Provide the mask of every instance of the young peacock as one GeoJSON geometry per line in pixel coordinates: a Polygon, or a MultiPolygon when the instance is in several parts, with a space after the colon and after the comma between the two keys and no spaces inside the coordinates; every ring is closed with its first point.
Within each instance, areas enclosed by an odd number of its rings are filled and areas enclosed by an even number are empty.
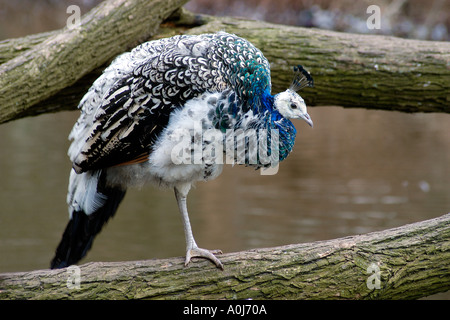
{"type": "Polygon", "coordinates": [[[224,267],[214,254],[219,252],[199,248],[194,239],[189,220],[186,199],[192,183],[214,179],[221,173],[225,153],[233,162],[258,168],[274,166],[287,157],[293,147],[296,131],[290,119],[302,118],[312,126],[304,101],[295,91],[314,84],[310,75],[300,66],[294,68],[295,76],[292,87],[276,95],[271,94],[270,68],[267,60],[259,50],[246,40],[231,34],[220,33],[189,36],[179,36],[147,42],[116,58],[95,82],[80,102],[81,115],[72,130],[69,137],[73,141],[68,152],[74,167],[71,171],[67,198],[70,218],[50,268],[62,268],[76,263],[85,256],[102,227],[115,213],[128,187],[152,183],[158,186],[173,188],[183,221],[186,240],[186,266],[194,256],[209,259],[219,268],[224,267]],[[238,139],[237,132],[244,133],[244,139],[238,139]]]}

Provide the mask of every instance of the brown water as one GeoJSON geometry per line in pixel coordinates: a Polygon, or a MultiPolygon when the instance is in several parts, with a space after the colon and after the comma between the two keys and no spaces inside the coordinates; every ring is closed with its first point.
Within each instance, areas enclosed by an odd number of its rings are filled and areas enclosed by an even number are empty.
{"type": "MultiPolygon", "coordinates": [[[[317,107],[309,109],[315,124],[314,130],[301,121],[294,122],[299,132],[293,152],[281,165],[277,175],[263,176],[252,169],[227,165],[222,175],[214,181],[199,184],[190,193],[188,201],[194,233],[200,246],[208,248],[219,248],[227,252],[328,239],[386,229],[440,216],[450,211],[450,116],[442,114],[413,114],[332,107],[317,107]]],[[[65,200],[70,163],[66,155],[68,145],[67,136],[78,114],[74,111],[23,119],[0,126],[0,190],[0,272],[33,270],[47,268],[67,222],[68,216],[65,200]]],[[[146,187],[141,190],[130,190],[116,215],[97,238],[91,251],[83,261],[117,261],[168,257],[184,255],[184,235],[173,191],[146,187]]]]}

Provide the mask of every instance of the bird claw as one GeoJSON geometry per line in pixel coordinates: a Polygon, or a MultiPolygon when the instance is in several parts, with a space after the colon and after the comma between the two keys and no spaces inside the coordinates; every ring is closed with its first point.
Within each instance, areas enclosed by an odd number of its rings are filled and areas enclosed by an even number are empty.
{"type": "Polygon", "coordinates": [[[218,268],[222,270],[224,269],[223,265],[220,260],[216,258],[214,254],[220,254],[224,253],[220,250],[209,250],[196,247],[191,249],[187,250],[186,254],[185,265],[186,266],[190,263],[192,258],[204,258],[209,260],[214,263],[217,267],[218,268]]]}

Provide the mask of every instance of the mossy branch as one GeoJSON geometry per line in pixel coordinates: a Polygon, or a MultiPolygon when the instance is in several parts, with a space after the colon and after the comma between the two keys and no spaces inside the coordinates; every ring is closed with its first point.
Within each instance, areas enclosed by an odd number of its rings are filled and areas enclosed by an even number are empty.
{"type": "MultiPolygon", "coordinates": [[[[76,93],[77,100],[81,95],[81,91],[86,91],[85,80],[87,75],[109,61],[117,55],[147,39],[156,33],[161,22],[167,18],[172,12],[188,1],[186,0],[106,0],[83,16],[79,27],[73,28],[66,28],[53,32],[12,40],[7,40],[0,43],[0,51],[4,57],[1,61],[9,60],[0,65],[0,123],[35,114],[69,108],[76,108],[77,103],[72,100],[58,100],[56,107],[47,101],[64,89],[70,87],[71,96],[76,93]],[[81,84],[72,86],[81,80],[81,84]]],[[[88,76],[89,80],[93,78],[88,76]]]]}
{"type": "Polygon", "coordinates": [[[225,267],[224,271],[219,270],[208,261],[194,260],[188,267],[184,267],[184,258],[154,260],[102,263],[87,263],[79,267],[79,284],[74,277],[74,269],[64,269],[0,274],[0,299],[415,299],[450,290],[450,213],[441,217],[383,231],[331,240],[224,254],[221,259],[225,267]]]}
{"type": "Polygon", "coordinates": [[[84,16],[80,28],[66,29],[0,42],[0,89],[0,123],[31,115],[75,108],[83,95],[101,71],[115,56],[146,40],[182,33],[194,34],[224,30],[248,39],[261,49],[271,63],[273,91],[280,91],[288,87],[292,78],[292,65],[303,64],[315,78],[315,89],[308,88],[302,93],[309,105],[333,105],[413,112],[450,112],[450,43],[444,42],[411,40],[377,35],[361,35],[280,25],[227,17],[222,18],[193,14],[181,9],[168,20],[164,20],[188,0],[126,0],[109,0],[102,3],[84,16]]]}
{"type": "Polygon", "coordinates": [[[188,33],[200,33],[221,30],[237,34],[249,40],[261,49],[271,63],[271,72],[274,91],[279,92],[289,86],[292,79],[292,66],[302,64],[309,70],[314,78],[315,89],[306,89],[302,94],[309,105],[337,105],[345,107],[354,107],[412,112],[450,112],[450,42],[423,41],[376,35],[363,35],[279,25],[262,22],[225,17],[223,18],[212,18],[204,25],[188,31],[188,33]]]}

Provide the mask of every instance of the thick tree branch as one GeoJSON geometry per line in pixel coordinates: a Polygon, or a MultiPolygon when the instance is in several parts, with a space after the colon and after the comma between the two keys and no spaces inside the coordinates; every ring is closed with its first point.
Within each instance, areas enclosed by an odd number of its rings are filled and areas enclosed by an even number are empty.
{"type": "Polygon", "coordinates": [[[0,67],[0,123],[39,113],[70,109],[74,109],[92,82],[115,56],[145,40],[182,33],[195,34],[223,30],[237,34],[250,40],[263,51],[271,63],[274,92],[283,90],[290,84],[293,65],[304,64],[315,77],[315,88],[306,90],[304,95],[309,105],[334,105],[414,112],[450,112],[450,43],[402,39],[393,37],[349,34],[322,30],[278,25],[258,21],[197,15],[181,10],[157,30],[162,20],[187,0],[124,1],[120,0],[108,0],[87,14],[83,19],[82,27],[74,30],[65,29],[18,39],[6,40],[0,43],[0,62],[4,62],[0,67]]]}
{"type": "MultiPolygon", "coordinates": [[[[20,40],[8,41],[13,47],[10,51],[6,50],[7,45],[3,44],[1,52],[8,52],[9,58],[19,51],[20,54],[0,65],[0,123],[30,115],[49,111],[38,109],[35,105],[53,96],[61,90],[70,86],[120,53],[134,46],[155,34],[161,22],[165,19],[188,0],[107,0],[83,16],[80,27],[69,29],[65,28],[59,31],[35,36],[20,40]],[[30,48],[22,53],[22,48],[30,48]]],[[[73,109],[76,105],[70,105],[73,109]]]]}
{"type": "Polygon", "coordinates": [[[414,299],[450,290],[450,213],[438,218],[383,231],[331,240],[226,254],[220,257],[225,267],[224,272],[216,268],[209,262],[197,260],[184,268],[184,258],[108,263],[90,263],[80,266],[80,288],[74,287],[74,272],[66,269],[0,274],[0,299],[250,299],[414,299]]]}
{"type": "Polygon", "coordinates": [[[189,33],[198,33],[222,30],[237,34],[249,40],[261,49],[271,63],[272,80],[275,92],[283,90],[289,85],[292,78],[292,66],[302,64],[311,72],[315,81],[315,88],[306,90],[304,95],[309,105],[338,105],[346,107],[357,107],[403,111],[408,112],[443,112],[450,113],[450,42],[422,41],[375,35],[362,35],[278,25],[262,22],[237,19],[225,17],[213,19],[203,26],[190,30],[189,33]]]}

